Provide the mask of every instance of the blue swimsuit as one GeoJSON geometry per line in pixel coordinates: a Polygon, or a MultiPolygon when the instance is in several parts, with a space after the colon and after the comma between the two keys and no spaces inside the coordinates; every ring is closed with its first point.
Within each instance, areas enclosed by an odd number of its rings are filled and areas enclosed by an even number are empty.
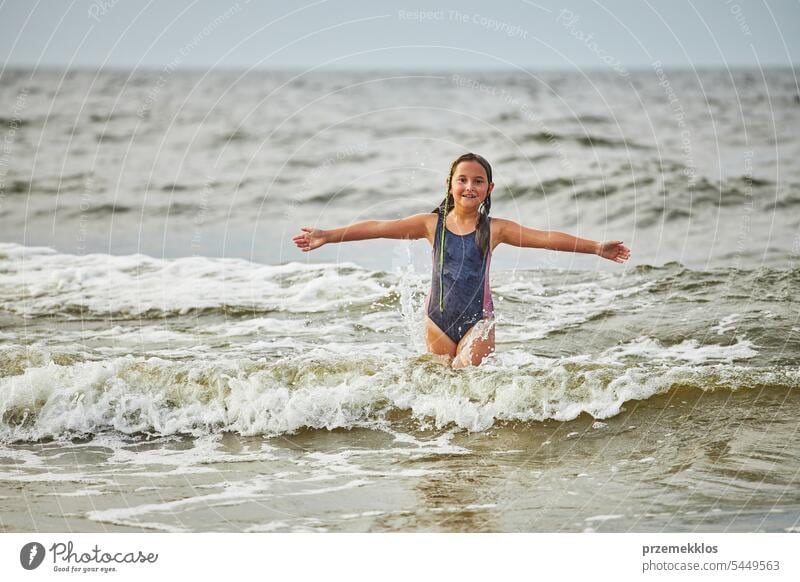
{"type": "Polygon", "coordinates": [[[493,316],[493,305],[489,285],[490,249],[484,258],[476,244],[476,231],[463,235],[454,234],[445,228],[444,265],[440,280],[440,266],[442,225],[443,217],[440,211],[435,234],[433,249],[433,264],[432,287],[426,301],[426,310],[429,317],[456,345],[474,325],[481,320],[493,316]]]}

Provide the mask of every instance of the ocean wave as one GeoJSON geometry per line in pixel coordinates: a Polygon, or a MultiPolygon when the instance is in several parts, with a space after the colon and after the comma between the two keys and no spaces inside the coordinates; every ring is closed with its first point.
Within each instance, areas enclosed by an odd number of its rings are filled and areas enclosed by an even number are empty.
{"type": "Polygon", "coordinates": [[[67,194],[81,192],[85,191],[89,182],[93,179],[93,175],[89,172],[45,178],[40,178],[31,180],[25,179],[12,179],[1,191],[10,194],[27,194],[33,196],[40,194],[50,195],[51,194],[67,194]]]}
{"type": "Polygon", "coordinates": [[[158,358],[123,357],[108,360],[58,363],[48,354],[26,355],[22,373],[0,379],[0,441],[5,442],[77,437],[111,431],[134,435],[205,434],[230,431],[245,435],[281,435],[305,428],[330,429],[384,426],[399,414],[440,427],[452,426],[471,431],[484,431],[499,422],[569,421],[585,413],[602,420],[619,414],[626,402],[644,400],[678,389],[739,391],[800,388],[800,371],[777,368],[757,368],[723,364],[696,364],[713,360],[715,355],[698,351],[698,347],[688,344],[674,348],[685,361],[683,365],[651,363],[631,365],[624,360],[632,353],[660,349],[653,342],[645,340],[617,351],[611,350],[596,362],[588,358],[548,359],[515,352],[495,355],[478,369],[452,370],[430,355],[409,358],[346,355],[346,350],[334,351],[321,348],[272,361],[256,360],[174,362],[158,358]]]}
{"type": "Polygon", "coordinates": [[[28,317],[58,315],[68,318],[130,319],[216,313],[224,315],[269,313],[276,311],[295,313],[314,313],[371,304],[386,297],[390,291],[373,272],[348,263],[321,265],[294,263],[276,266],[261,265],[243,260],[194,257],[158,259],[143,255],[114,256],[97,254],[87,255],[60,254],[49,248],[0,243],[0,268],[4,274],[0,287],[0,310],[28,317]]]}
{"type": "MultiPolygon", "coordinates": [[[[115,319],[122,320],[214,315],[255,317],[271,313],[302,314],[358,312],[361,316],[377,309],[397,309],[406,283],[413,282],[411,294],[425,293],[428,274],[373,271],[351,263],[262,265],[241,259],[204,257],[161,259],[143,255],[118,256],[103,254],[79,255],[62,254],[45,247],[27,247],[10,243],[0,243],[0,312],[26,317],[58,316],[67,319],[115,319]]],[[[585,272],[564,273],[547,269],[494,273],[493,286],[500,300],[528,303],[546,293],[540,309],[548,310],[565,302],[577,314],[591,314],[596,295],[628,297],[633,301],[673,301],[718,302],[727,298],[754,297],[769,301],[790,302],[800,282],[800,268],[743,270],[732,268],[694,271],[674,262],[660,266],[638,265],[627,272],[636,279],[585,272]],[[576,287],[567,285],[566,277],[574,279],[576,287]],[[542,288],[542,281],[553,281],[542,288]]]]}
{"type": "Polygon", "coordinates": [[[90,215],[111,216],[117,214],[122,214],[132,212],[136,209],[134,207],[116,203],[105,203],[103,204],[89,205],[85,207],[76,208],[67,214],[73,217],[78,217],[86,215],[90,215]]]}
{"type": "Polygon", "coordinates": [[[572,143],[582,147],[593,148],[603,147],[602,148],[634,150],[639,150],[650,149],[649,147],[626,139],[617,139],[588,134],[562,134],[554,132],[544,131],[523,134],[519,139],[519,143],[553,144],[554,143],[572,143]]]}

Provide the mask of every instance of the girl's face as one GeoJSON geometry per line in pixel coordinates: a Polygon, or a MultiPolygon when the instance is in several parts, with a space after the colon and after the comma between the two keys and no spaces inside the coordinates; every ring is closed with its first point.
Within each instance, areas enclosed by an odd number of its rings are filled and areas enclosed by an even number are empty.
{"type": "Polygon", "coordinates": [[[476,210],[492,191],[494,184],[488,181],[486,172],[482,165],[475,160],[461,161],[456,167],[451,180],[451,192],[453,196],[455,205],[468,210],[476,210]]]}

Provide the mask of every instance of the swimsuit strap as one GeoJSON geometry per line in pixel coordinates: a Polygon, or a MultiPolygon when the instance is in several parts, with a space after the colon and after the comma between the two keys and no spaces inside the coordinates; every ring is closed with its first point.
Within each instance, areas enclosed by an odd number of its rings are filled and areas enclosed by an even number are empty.
{"type": "Polygon", "coordinates": [[[443,300],[444,296],[443,291],[444,287],[443,280],[444,254],[444,249],[446,237],[446,219],[448,208],[449,195],[445,195],[444,214],[440,210],[439,217],[442,225],[441,229],[440,244],[439,287],[439,306],[440,312],[444,312],[444,307],[443,300]]]}

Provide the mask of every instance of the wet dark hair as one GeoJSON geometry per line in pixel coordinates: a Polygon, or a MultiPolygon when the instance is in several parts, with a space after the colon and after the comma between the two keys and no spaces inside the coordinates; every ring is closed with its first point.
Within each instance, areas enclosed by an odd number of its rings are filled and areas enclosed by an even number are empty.
{"type": "MultiPolygon", "coordinates": [[[[451,164],[448,177],[446,183],[447,188],[445,197],[441,204],[431,212],[438,212],[443,218],[443,225],[449,211],[453,209],[454,205],[454,201],[451,190],[451,184],[454,173],[459,163],[466,161],[476,161],[483,167],[486,173],[488,183],[491,184],[492,180],[492,168],[488,161],[480,155],[470,152],[462,155],[455,159],[451,164]]],[[[476,224],[476,243],[483,257],[488,254],[490,234],[488,217],[491,207],[491,195],[490,193],[478,209],[478,216],[476,224]]],[[[445,240],[442,235],[441,240],[445,240]]]]}

